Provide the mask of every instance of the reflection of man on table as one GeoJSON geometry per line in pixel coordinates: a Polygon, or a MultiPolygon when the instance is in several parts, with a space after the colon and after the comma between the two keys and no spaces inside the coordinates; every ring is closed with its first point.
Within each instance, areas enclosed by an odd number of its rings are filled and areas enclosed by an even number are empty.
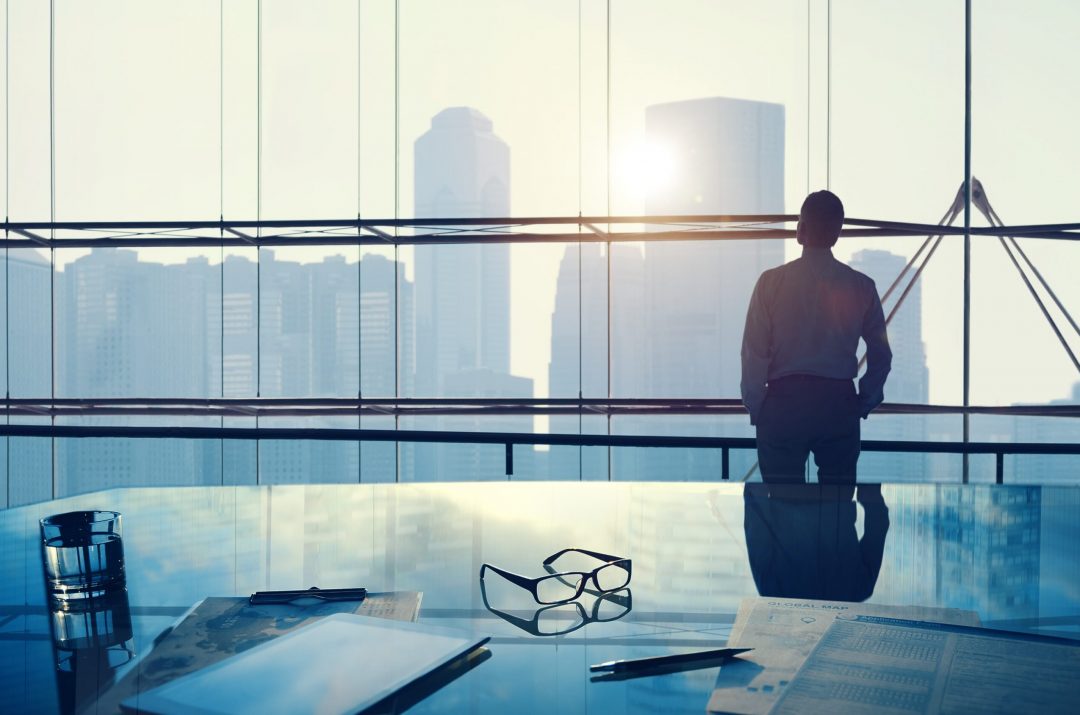
{"type": "Polygon", "coordinates": [[[821,482],[854,482],[860,449],[860,423],[883,399],[883,387],[892,362],[882,307],[873,280],[833,258],[831,248],[839,237],[844,218],[843,203],[829,191],[810,193],[800,211],[796,240],[804,247],[800,258],[762,273],[756,285],[748,309],[742,347],[742,399],[757,430],[758,459],[764,481],[802,482],[808,454],[813,451],[821,482]],[[856,392],[853,381],[859,371],[856,351],[861,337],[867,344],[867,369],[856,392]]]}
{"type": "Polygon", "coordinates": [[[745,517],[744,526],[750,566],[759,594],[765,596],[843,601],[863,601],[872,595],[880,571],[889,524],[888,509],[882,497],[880,485],[859,485],[856,497],[865,510],[864,533],[860,540],[856,530],[856,503],[851,500],[852,487],[801,484],[795,485],[746,484],[744,491],[745,517]]]}

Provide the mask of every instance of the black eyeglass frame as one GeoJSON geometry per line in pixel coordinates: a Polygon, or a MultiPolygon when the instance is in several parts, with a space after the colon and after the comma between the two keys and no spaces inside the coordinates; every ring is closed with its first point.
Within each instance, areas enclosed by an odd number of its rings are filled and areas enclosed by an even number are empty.
{"type": "Polygon", "coordinates": [[[597,590],[589,592],[598,595],[616,592],[629,586],[632,574],[632,559],[579,548],[565,548],[544,559],[542,563],[549,575],[537,578],[529,578],[486,563],[481,565],[480,578],[482,582],[488,568],[512,583],[530,592],[537,603],[544,605],[555,605],[575,601],[586,589],[587,583],[591,580],[597,590]],[[555,572],[550,565],[563,555],[570,552],[581,553],[605,562],[589,572],[577,571],[555,572]],[[538,591],[540,582],[554,578],[560,580],[564,585],[576,588],[574,595],[556,600],[542,600],[538,591]],[[625,570],[627,575],[625,582],[614,588],[603,588],[600,584],[597,576],[600,570],[612,566],[625,570]],[[563,577],[578,577],[576,587],[563,577]]]}

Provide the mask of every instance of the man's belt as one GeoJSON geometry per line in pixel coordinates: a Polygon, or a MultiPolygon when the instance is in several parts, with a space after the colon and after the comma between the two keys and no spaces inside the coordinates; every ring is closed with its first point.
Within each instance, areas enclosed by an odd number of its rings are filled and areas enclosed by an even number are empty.
{"type": "Polygon", "coordinates": [[[842,383],[847,384],[851,384],[853,378],[835,378],[817,375],[805,374],[792,374],[768,380],[768,385],[780,385],[789,383],[810,382],[842,383]]]}

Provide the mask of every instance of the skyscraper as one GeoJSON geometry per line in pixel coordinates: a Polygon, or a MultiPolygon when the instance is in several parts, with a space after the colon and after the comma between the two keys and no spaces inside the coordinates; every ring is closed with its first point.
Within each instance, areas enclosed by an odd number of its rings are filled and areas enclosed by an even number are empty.
{"type": "MultiPolygon", "coordinates": [[[[646,317],[649,329],[646,382],[649,395],[660,397],[738,396],[741,367],[740,350],[747,305],[759,273],[784,262],[784,245],[774,239],[680,243],[652,242],[645,245],[646,317]]],[[[782,105],[719,97],[652,105],[646,109],[646,134],[651,145],[670,156],[672,178],[646,198],[646,214],[776,214],[784,211],[784,109],[782,105]]]]}
{"type": "MultiPolygon", "coordinates": [[[[510,249],[508,244],[470,245],[417,246],[415,253],[415,391],[419,397],[445,396],[468,397],[489,396],[490,386],[498,386],[503,397],[532,397],[532,380],[510,376],[510,249]]],[[[473,108],[452,106],[433,116],[430,129],[415,141],[415,217],[503,217],[510,214],[510,154],[507,144],[494,134],[491,120],[473,108]]],[[[411,445],[403,448],[407,479],[448,481],[501,477],[501,464],[493,473],[494,462],[482,455],[492,450],[475,445],[411,445]]],[[[530,417],[508,417],[496,421],[471,418],[437,419],[432,422],[417,421],[411,426],[440,429],[475,429],[532,431],[530,417]]]]}
{"type": "MultiPolygon", "coordinates": [[[[642,387],[639,397],[735,397],[739,395],[741,338],[750,296],[759,273],[784,262],[784,244],[776,240],[727,240],[706,242],[650,242],[645,245],[644,304],[645,341],[641,347],[641,376],[628,384],[642,387]]],[[[649,106],[646,110],[646,135],[651,146],[669,157],[673,176],[646,198],[646,214],[776,214],[784,211],[784,106],[718,96],[649,106]]],[[[715,479],[720,471],[720,454],[701,450],[645,450],[647,479],[715,479]]],[[[636,430],[687,435],[746,435],[750,428],[744,419],[665,418],[654,423],[637,425],[636,430]]],[[[753,460],[749,453],[732,453],[732,470],[741,469],[753,460]]]]}
{"type": "MultiPolygon", "coordinates": [[[[447,377],[455,372],[481,368],[509,374],[509,334],[510,272],[508,244],[421,246],[416,248],[416,388],[420,396],[445,396],[447,377]]],[[[455,107],[442,110],[432,119],[431,128],[415,142],[415,217],[498,217],[509,215],[510,157],[508,145],[494,134],[491,120],[473,108],[455,107]]]]}

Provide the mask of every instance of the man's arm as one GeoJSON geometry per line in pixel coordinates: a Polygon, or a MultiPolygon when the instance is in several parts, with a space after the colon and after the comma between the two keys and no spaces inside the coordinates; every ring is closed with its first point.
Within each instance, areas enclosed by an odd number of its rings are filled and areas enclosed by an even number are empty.
{"type": "Polygon", "coordinates": [[[753,292],[748,309],[744,331],[741,353],[742,365],[741,390],[742,400],[750,415],[751,425],[756,424],[765,396],[767,378],[771,355],[771,326],[764,295],[763,274],[758,280],[753,292]]]}
{"type": "Polygon", "coordinates": [[[859,397],[861,416],[865,419],[873,409],[879,405],[884,399],[883,389],[887,376],[891,369],[892,353],[889,346],[883,309],[875,285],[870,280],[870,301],[864,316],[861,336],[867,345],[867,370],[859,382],[859,397]]]}

